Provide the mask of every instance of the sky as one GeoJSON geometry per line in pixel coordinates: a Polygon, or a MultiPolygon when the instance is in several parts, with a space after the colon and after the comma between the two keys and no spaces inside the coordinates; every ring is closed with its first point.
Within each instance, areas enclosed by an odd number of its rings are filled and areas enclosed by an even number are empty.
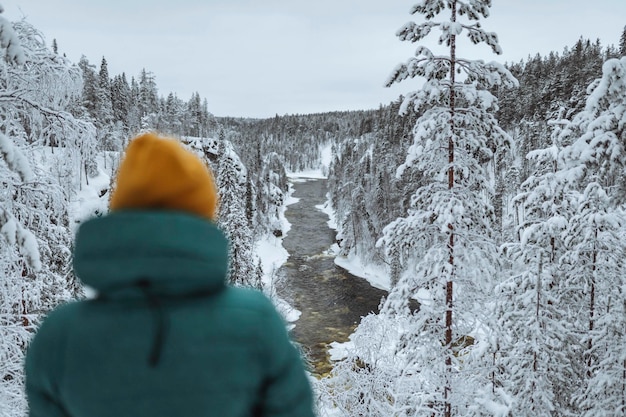
{"type": "MultiPolygon", "coordinates": [[[[409,11],[416,0],[302,0],[110,0],[0,0],[5,9],[3,16],[12,21],[24,18],[43,33],[47,43],[57,40],[59,51],[76,63],[83,54],[99,68],[102,57],[106,57],[110,76],[126,73],[128,79],[139,74],[143,68],[153,73],[161,96],[172,92],[187,101],[194,92],[207,99],[209,111],[217,116],[266,118],[279,115],[376,108],[420,87],[417,80],[408,80],[387,89],[383,85],[394,67],[412,56],[417,45],[399,41],[394,33],[409,20],[420,21],[421,16],[410,16],[409,11]]],[[[617,44],[626,23],[626,0],[493,0],[490,17],[482,21],[483,29],[497,34],[504,54],[495,56],[485,45],[460,44],[459,51],[465,58],[515,62],[537,53],[562,52],[565,46],[571,46],[581,37],[601,40],[603,46],[617,44]]],[[[435,48],[437,35],[433,32],[425,42],[435,48]]]]}

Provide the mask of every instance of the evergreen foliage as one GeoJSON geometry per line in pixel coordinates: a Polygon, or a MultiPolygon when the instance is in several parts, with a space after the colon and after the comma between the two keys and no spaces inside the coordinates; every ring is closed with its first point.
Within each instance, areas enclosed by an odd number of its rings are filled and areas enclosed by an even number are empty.
{"type": "Polygon", "coordinates": [[[219,227],[223,230],[230,243],[229,252],[229,281],[234,285],[260,288],[257,276],[256,265],[252,254],[253,239],[246,212],[245,188],[247,183],[247,174],[244,167],[232,150],[223,141],[220,145],[219,159],[217,166],[217,184],[220,191],[220,198],[218,222],[219,227]]]}
{"type": "MultiPolygon", "coordinates": [[[[404,164],[399,167],[396,177],[401,178],[405,171],[411,171],[421,179],[411,195],[408,213],[386,225],[381,241],[390,259],[401,258],[409,272],[401,275],[382,308],[380,315],[393,322],[402,317],[406,323],[397,334],[394,354],[406,359],[397,369],[395,364],[379,377],[400,377],[409,369],[414,370],[415,376],[403,384],[403,404],[394,394],[394,406],[402,409],[404,413],[443,416],[477,414],[475,400],[482,397],[481,390],[490,382],[483,354],[487,349],[467,349],[460,358],[457,345],[481,329],[489,329],[490,318],[483,307],[488,301],[498,268],[496,244],[493,231],[494,213],[492,205],[493,191],[489,186],[494,152],[511,139],[498,125],[492,113],[497,109],[497,100],[487,89],[500,85],[517,86],[515,78],[501,65],[459,58],[456,54],[456,37],[465,31],[473,43],[486,42],[496,53],[500,52],[496,35],[482,30],[477,20],[488,15],[490,1],[452,2],[424,1],[415,5],[411,12],[425,15],[425,23],[409,22],[396,33],[402,41],[418,42],[436,28],[441,30],[440,43],[448,46],[448,54],[436,54],[424,46],[418,46],[414,58],[396,67],[386,85],[416,77],[424,78],[423,88],[405,97],[401,110],[411,107],[422,112],[413,129],[414,137],[404,164]],[[418,312],[412,313],[408,307],[411,298],[417,298],[421,304],[418,312]],[[451,19],[438,22],[431,20],[446,9],[451,19]]],[[[356,351],[344,361],[363,360],[362,352],[356,351]]],[[[358,191],[352,195],[354,211],[359,211],[358,191]]],[[[346,227],[356,239],[360,239],[356,225],[346,227]]],[[[477,343],[490,344],[488,334],[477,343]]],[[[366,365],[379,362],[375,354],[366,365]]],[[[367,329],[358,327],[355,338],[367,329]]],[[[383,403],[391,401],[383,396],[377,400],[383,403]]],[[[363,177],[363,171],[353,177],[363,177]]],[[[355,404],[342,406],[350,409],[355,404]]]]}

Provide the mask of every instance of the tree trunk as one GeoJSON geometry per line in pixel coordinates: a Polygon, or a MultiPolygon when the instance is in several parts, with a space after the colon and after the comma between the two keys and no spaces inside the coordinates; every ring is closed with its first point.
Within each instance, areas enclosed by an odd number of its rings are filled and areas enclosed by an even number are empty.
{"type": "Polygon", "coordinates": [[[594,239],[594,246],[592,254],[592,271],[590,291],[590,299],[589,322],[589,333],[588,346],[587,375],[590,379],[592,375],[591,368],[593,364],[592,358],[593,356],[591,353],[593,346],[592,337],[592,333],[594,329],[595,301],[596,270],[597,256],[597,250],[595,246],[595,242],[597,241],[597,236],[598,232],[597,229],[594,232],[595,241],[594,239]]]}
{"type": "MultiPolygon", "coordinates": [[[[446,374],[444,392],[444,417],[451,417],[452,413],[452,409],[450,400],[451,394],[452,370],[452,334],[453,312],[453,296],[454,258],[454,224],[448,224],[449,233],[450,233],[448,246],[449,254],[450,273],[447,277],[446,288],[445,340],[445,345],[448,350],[445,361],[446,367],[446,374]]],[[[448,146],[448,157],[449,161],[448,176],[448,186],[451,192],[454,187],[454,158],[455,144],[454,140],[455,90],[455,58],[456,49],[455,40],[455,35],[452,35],[450,41],[450,134],[448,146]]],[[[456,0],[451,4],[451,21],[456,22],[456,0]]]]}
{"type": "MultiPolygon", "coordinates": [[[[540,309],[541,301],[542,282],[543,266],[543,259],[542,254],[540,254],[539,261],[537,277],[536,290],[536,320],[540,325],[540,319],[541,307],[540,309]]],[[[533,371],[536,373],[538,369],[537,349],[534,350],[533,357],[533,371]]]]}

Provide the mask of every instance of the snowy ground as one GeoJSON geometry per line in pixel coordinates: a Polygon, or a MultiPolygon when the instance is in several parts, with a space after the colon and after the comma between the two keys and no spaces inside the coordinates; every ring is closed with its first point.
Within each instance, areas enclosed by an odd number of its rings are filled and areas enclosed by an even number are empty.
{"type": "MultiPolygon", "coordinates": [[[[390,287],[390,281],[389,276],[383,267],[373,264],[365,264],[358,258],[351,254],[347,256],[339,256],[339,246],[335,244],[330,248],[336,255],[335,260],[335,264],[346,270],[353,275],[365,279],[374,287],[384,290],[389,291],[390,287]]],[[[331,229],[338,230],[334,213],[328,201],[323,205],[316,206],[319,210],[325,213],[329,216],[328,224],[331,229]]]]}

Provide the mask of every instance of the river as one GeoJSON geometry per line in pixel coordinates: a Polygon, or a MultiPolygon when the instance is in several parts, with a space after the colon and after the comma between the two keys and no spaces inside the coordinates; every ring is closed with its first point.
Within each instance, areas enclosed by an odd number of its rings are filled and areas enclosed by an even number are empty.
{"type": "Polygon", "coordinates": [[[283,240],[283,245],[290,255],[288,261],[278,270],[279,280],[277,287],[281,296],[302,313],[291,333],[294,340],[301,344],[313,368],[311,372],[317,376],[326,375],[331,369],[328,351],[329,344],[334,341],[346,342],[361,318],[371,312],[377,312],[381,298],[386,295],[385,291],[373,287],[365,280],[351,274],[334,264],[334,256],[329,250],[335,239],[335,231],[327,227],[328,216],[315,207],[326,202],[326,179],[314,179],[303,182],[295,182],[293,196],[300,200],[296,203],[288,206],[285,215],[292,227],[283,240]]]}

